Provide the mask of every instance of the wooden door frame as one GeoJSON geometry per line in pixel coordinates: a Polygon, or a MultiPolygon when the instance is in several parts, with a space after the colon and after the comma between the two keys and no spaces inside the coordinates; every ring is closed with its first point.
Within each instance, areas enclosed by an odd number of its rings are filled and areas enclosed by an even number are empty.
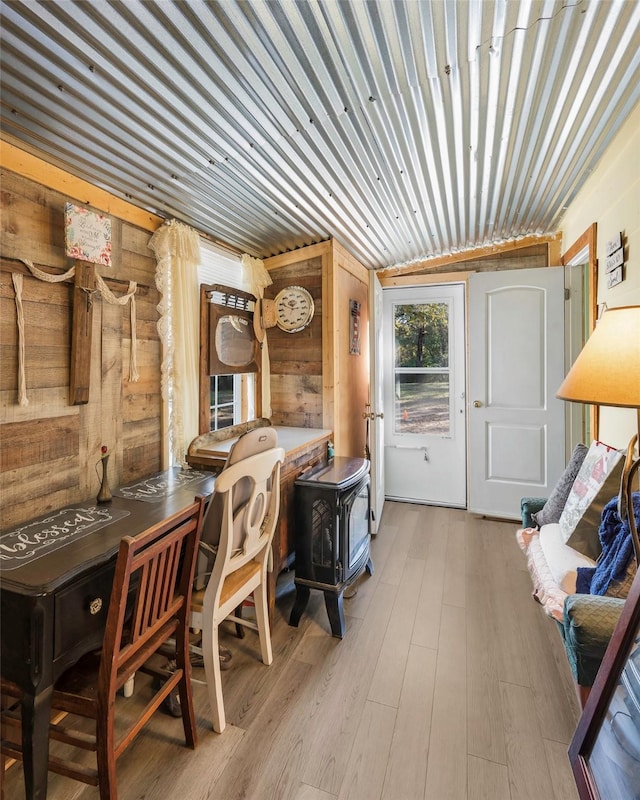
{"type": "MultiPolygon", "coordinates": [[[[594,330],[598,315],[597,291],[598,287],[598,263],[596,254],[597,236],[597,223],[593,222],[561,256],[560,260],[563,267],[578,263],[588,263],[588,328],[590,333],[594,330]]],[[[589,410],[590,424],[593,439],[597,439],[599,434],[599,406],[591,405],[589,410]]]]}

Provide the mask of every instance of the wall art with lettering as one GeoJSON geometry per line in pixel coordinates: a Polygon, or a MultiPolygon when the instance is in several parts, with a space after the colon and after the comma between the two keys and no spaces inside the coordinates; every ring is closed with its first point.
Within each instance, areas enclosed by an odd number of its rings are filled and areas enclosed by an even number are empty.
{"type": "Polygon", "coordinates": [[[111,266],[112,245],[111,240],[111,220],[106,216],[77,205],[65,203],[65,251],[67,256],[77,260],[100,264],[107,267],[111,266]]]}

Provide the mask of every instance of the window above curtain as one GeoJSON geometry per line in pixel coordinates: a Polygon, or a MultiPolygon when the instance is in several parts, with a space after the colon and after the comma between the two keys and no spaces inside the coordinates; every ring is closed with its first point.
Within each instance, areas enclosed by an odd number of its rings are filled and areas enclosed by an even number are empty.
{"type": "Polygon", "coordinates": [[[245,291],[251,291],[250,276],[245,275],[246,271],[243,267],[241,257],[209,242],[201,238],[200,257],[200,263],[198,269],[199,284],[221,284],[245,291]]]}

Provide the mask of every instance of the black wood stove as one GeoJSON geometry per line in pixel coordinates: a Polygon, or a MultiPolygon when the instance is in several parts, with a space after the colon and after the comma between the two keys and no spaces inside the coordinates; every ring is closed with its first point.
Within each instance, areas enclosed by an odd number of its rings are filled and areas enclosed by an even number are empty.
{"type": "Polygon", "coordinates": [[[343,604],[343,591],[366,570],[370,574],[374,573],[370,555],[370,492],[369,461],[361,458],[335,457],[325,466],[302,475],[295,483],[295,515],[296,523],[295,546],[295,574],[296,598],[290,617],[290,625],[297,626],[308,602],[311,588],[323,590],[333,637],[343,638],[345,631],[343,604]]]}

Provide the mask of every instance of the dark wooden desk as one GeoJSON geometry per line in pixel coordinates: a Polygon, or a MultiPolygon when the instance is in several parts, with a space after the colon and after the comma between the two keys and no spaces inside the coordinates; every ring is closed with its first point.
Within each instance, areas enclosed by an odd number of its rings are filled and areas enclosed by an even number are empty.
{"type": "MultiPolygon", "coordinates": [[[[146,496],[147,500],[116,496],[111,503],[98,507],[122,516],[86,534],[81,531],[59,548],[41,555],[42,548],[23,564],[15,567],[15,558],[2,560],[10,551],[16,552],[20,539],[6,531],[0,538],[0,654],[0,671],[3,677],[19,685],[24,693],[22,704],[22,741],[26,800],[45,800],[47,792],[48,733],[53,684],[61,674],[84,654],[100,646],[102,642],[119,543],[123,536],[137,534],[156,522],[189,505],[197,494],[210,495],[216,478],[211,474],[202,473],[180,486],[167,471],[168,488],[159,491],[152,502],[148,498],[154,494],[143,489],[137,496],[146,496]]],[[[29,533],[37,522],[56,517],[47,526],[65,537],[65,520],[79,517],[71,512],[58,517],[52,512],[20,527],[23,544],[35,540],[29,533]]],[[[67,507],[73,509],[95,507],[95,500],[67,507]]]]}

